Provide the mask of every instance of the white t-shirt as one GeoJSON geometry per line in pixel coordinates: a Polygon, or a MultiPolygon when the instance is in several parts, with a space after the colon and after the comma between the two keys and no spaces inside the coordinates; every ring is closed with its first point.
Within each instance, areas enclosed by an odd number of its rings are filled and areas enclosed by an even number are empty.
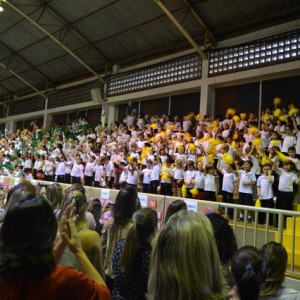
{"type": "Polygon", "coordinates": [[[253,185],[244,185],[244,182],[256,182],[256,178],[254,172],[250,171],[251,172],[245,172],[244,170],[240,170],[238,173],[240,177],[239,192],[243,193],[252,194],[253,189],[253,185]]]}
{"type": "Polygon", "coordinates": [[[270,135],[268,131],[264,131],[262,130],[260,131],[259,131],[261,135],[261,142],[262,140],[261,146],[265,148],[267,148],[269,145],[270,139],[270,135]]]}
{"type": "Polygon", "coordinates": [[[66,161],[65,164],[65,174],[70,174],[72,169],[73,162],[70,160],[68,161],[66,161]]]}
{"type": "Polygon", "coordinates": [[[83,172],[84,166],[81,164],[77,164],[77,163],[75,160],[73,167],[72,166],[71,176],[76,177],[84,178],[83,177],[83,172]]]}
{"type": "Polygon", "coordinates": [[[91,176],[89,177],[93,176],[94,167],[94,165],[95,167],[94,162],[87,162],[85,168],[84,175],[87,176],[91,176]]]}
{"type": "Polygon", "coordinates": [[[104,169],[102,165],[100,165],[96,164],[94,167],[95,176],[95,180],[96,182],[100,182],[102,175],[103,177],[104,169]]]}
{"type": "Polygon", "coordinates": [[[120,183],[122,183],[126,182],[128,175],[128,170],[125,168],[124,168],[121,173],[119,180],[120,183]]]}
{"type": "Polygon", "coordinates": [[[159,180],[160,176],[161,166],[161,164],[156,164],[158,165],[154,165],[154,166],[151,173],[151,181],[155,180],[159,180]]]}
{"type": "Polygon", "coordinates": [[[137,170],[134,170],[133,172],[129,170],[128,169],[128,174],[126,182],[129,184],[134,185],[138,185],[139,181],[139,175],[137,170]]]}
{"type": "Polygon", "coordinates": [[[286,172],[284,169],[280,168],[278,169],[279,179],[279,183],[278,190],[284,192],[293,192],[293,183],[295,183],[298,179],[297,175],[295,173],[291,172],[286,172]]]}
{"type": "Polygon", "coordinates": [[[141,171],[142,175],[143,173],[143,183],[145,184],[149,184],[150,182],[152,169],[146,168],[141,171]]]}
{"type": "Polygon", "coordinates": [[[174,179],[176,180],[180,180],[184,178],[185,173],[184,169],[176,168],[174,168],[174,179]]]}
{"type": "Polygon", "coordinates": [[[296,135],[297,140],[296,145],[296,154],[300,155],[300,131],[298,131],[296,135]]]}
{"type": "Polygon", "coordinates": [[[58,177],[58,175],[63,176],[61,175],[65,175],[65,162],[60,162],[57,164],[56,173],[55,173],[58,177]]]}
{"type": "Polygon", "coordinates": [[[105,171],[107,177],[115,177],[114,165],[112,161],[109,161],[108,163],[104,165],[105,171]]]}
{"type": "Polygon", "coordinates": [[[204,174],[204,190],[207,191],[211,191],[216,192],[217,190],[216,180],[216,176],[210,174],[206,174],[205,176],[204,174]]]}
{"type": "Polygon", "coordinates": [[[191,121],[189,120],[184,120],[183,123],[182,128],[183,126],[183,130],[184,132],[188,131],[191,125],[191,121]]]}
{"type": "Polygon", "coordinates": [[[195,180],[195,187],[199,189],[204,189],[204,173],[199,171],[196,171],[195,180]]]}
{"type": "Polygon", "coordinates": [[[260,193],[260,198],[261,200],[268,199],[272,199],[273,197],[273,190],[272,185],[274,181],[274,177],[275,176],[271,175],[272,180],[270,183],[268,180],[268,176],[263,174],[257,178],[257,186],[260,187],[261,192],[260,193]]]}
{"type": "Polygon", "coordinates": [[[45,175],[53,175],[55,170],[55,166],[53,162],[49,161],[46,161],[44,165],[44,169],[45,175]]]}
{"type": "Polygon", "coordinates": [[[191,181],[195,179],[196,173],[196,171],[194,170],[187,170],[185,173],[184,180],[187,188],[194,188],[194,183],[191,183],[191,181]]]}
{"type": "Polygon", "coordinates": [[[225,170],[222,171],[223,176],[222,191],[227,191],[225,192],[233,193],[234,191],[234,183],[237,182],[237,178],[235,174],[231,172],[228,172],[225,170]]]}
{"type": "Polygon", "coordinates": [[[282,152],[286,152],[286,153],[288,152],[288,148],[296,145],[296,137],[294,136],[284,135],[284,136],[281,149],[282,152]]]}

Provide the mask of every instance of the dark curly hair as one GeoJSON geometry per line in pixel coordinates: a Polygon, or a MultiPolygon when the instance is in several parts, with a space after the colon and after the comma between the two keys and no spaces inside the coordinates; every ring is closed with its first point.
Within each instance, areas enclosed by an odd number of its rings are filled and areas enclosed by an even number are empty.
{"type": "Polygon", "coordinates": [[[236,238],[231,227],[228,222],[224,217],[219,214],[215,213],[211,213],[206,215],[209,219],[211,221],[218,250],[220,258],[222,264],[225,264],[229,262],[236,251],[237,249],[237,243],[236,238]]]}
{"type": "Polygon", "coordinates": [[[14,203],[6,212],[3,224],[0,231],[0,277],[9,282],[26,281],[38,279],[49,274],[55,268],[55,261],[53,255],[53,246],[57,230],[57,222],[51,205],[45,197],[40,195],[33,196],[27,193],[15,191],[11,197],[11,202],[14,203]]]}

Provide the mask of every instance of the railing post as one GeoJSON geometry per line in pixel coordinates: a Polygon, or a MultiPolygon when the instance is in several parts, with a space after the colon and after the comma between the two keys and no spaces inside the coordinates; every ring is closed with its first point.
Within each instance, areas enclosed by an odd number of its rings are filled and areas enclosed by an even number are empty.
{"type": "Polygon", "coordinates": [[[296,217],[294,216],[293,215],[292,231],[292,240],[291,257],[291,271],[294,272],[295,255],[295,239],[296,223],[296,217]]]}
{"type": "Polygon", "coordinates": [[[279,215],[278,228],[278,243],[282,243],[283,239],[283,228],[284,220],[284,216],[280,211],[279,215]]]}

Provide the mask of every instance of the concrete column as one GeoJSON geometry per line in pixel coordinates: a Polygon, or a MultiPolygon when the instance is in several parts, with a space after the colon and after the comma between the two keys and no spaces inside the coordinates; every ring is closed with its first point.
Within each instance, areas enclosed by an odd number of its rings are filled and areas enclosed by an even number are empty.
{"type": "Polygon", "coordinates": [[[208,69],[209,63],[208,65],[208,60],[202,60],[202,79],[201,86],[200,107],[200,113],[202,116],[207,114],[211,116],[215,115],[214,114],[215,108],[215,88],[208,84],[208,69]]]}
{"type": "Polygon", "coordinates": [[[9,121],[7,121],[6,126],[7,133],[8,132],[15,132],[16,130],[16,125],[15,121],[11,120],[9,121]]]}
{"type": "Polygon", "coordinates": [[[44,116],[43,127],[46,128],[51,124],[53,117],[51,114],[45,113],[44,116]]]}
{"type": "Polygon", "coordinates": [[[106,105],[106,123],[112,122],[115,121],[116,118],[115,117],[116,107],[113,105],[106,105]]]}

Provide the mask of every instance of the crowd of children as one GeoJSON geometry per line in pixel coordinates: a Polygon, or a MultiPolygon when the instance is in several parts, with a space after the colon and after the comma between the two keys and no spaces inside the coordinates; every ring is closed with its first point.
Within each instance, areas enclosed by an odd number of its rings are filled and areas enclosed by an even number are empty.
{"type": "MultiPolygon", "coordinates": [[[[121,122],[110,122],[104,129],[99,125],[92,129],[83,117],[66,126],[55,124],[46,129],[38,127],[32,122],[32,128],[14,133],[5,132],[0,143],[0,155],[1,171],[3,175],[68,183],[80,183],[90,186],[120,189],[126,186],[137,187],[141,192],[216,201],[218,194],[222,194],[223,202],[233,203],[235,198],[242,205],[253,205],[253,200],[260,196],[262,207],[273,207],[273,200],[277,198],[277,208],[292,210],[300,171],[300,118],[299,109],[292,105],[280,108],[280,99],[274,98],[275,108],[273,112],[267,107],[260,118],[256,118],[255,114],[237,113],[233,108],[228,109],[224,119],[220,118],[213,120],[207,115],[203,116],[191,114],[185,116],[182,124],[177,116],[136,116],[135,110],[121,122]]],[[[240,218],[245,218],[241,213],[240,218]]]]}

